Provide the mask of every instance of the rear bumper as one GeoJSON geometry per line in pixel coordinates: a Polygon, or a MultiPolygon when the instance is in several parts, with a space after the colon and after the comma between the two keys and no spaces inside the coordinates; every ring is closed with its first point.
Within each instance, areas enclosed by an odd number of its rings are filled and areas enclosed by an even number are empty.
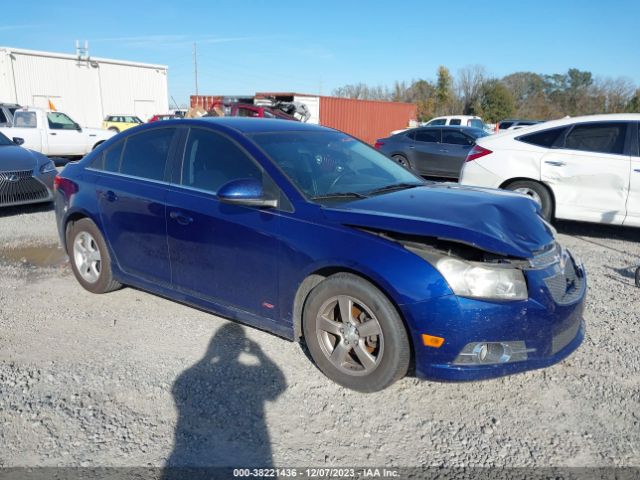
{"type": "Polygon", "coordinates": [[[459,179],[459,183],[463,185],[478,186],[490,188],[499,188],[502,183],[505,180],[483,167],[478,161],[472,161],[470,162],[465,162],[461,171],[459,179]]]}

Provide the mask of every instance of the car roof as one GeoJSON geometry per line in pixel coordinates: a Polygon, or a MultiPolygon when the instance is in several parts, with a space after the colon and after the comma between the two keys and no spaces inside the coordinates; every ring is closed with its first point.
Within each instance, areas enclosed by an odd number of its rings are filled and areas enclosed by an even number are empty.
{"type": "Polygon", "coordinates": [[[603,114],[569,117],[539,123],[526,127],[526,129],[506,130],[487,137],[483,137],[482,142],[485,143],[500,139],[506,139],[510,137],[516,137],[552,128],[567,126],[576,123],[592,122],[631,121],[640,122],[640,114],[636,113],[621,113],[619,114],[603,114]]]}
{"type": "Polygon", "coordinates": [[[282,131],[335,131],[332,129],[313,124],[309,124],[296,121],[280,119],[252,118],[242,117],[204,117],[190,120],[207,124],[215,124],[231,128],[243,133],[252,133],[282,131]]]}

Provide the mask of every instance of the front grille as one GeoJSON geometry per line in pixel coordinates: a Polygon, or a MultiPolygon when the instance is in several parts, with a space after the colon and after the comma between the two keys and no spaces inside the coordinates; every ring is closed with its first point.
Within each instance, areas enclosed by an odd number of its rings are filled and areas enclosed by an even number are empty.
{"type": "Polygon", "coordinates": [[[44,184],[32,176],[32,170],[22,170],[18,171],[0,171],[0,206],[28,203],[47,200],[49,197],[49,192],[44,184]]]}
{"type": "Polygon", "coordinates": [[[585,278],[583,274],[578,272],[577,268],[573,259],[569,254],[565,255],[566,262],[564,270],[554,275],[544,279],[546,286],[555,302],[561,305],[565,305],[575,302],[580,296],[584,286],[585,278]]]}

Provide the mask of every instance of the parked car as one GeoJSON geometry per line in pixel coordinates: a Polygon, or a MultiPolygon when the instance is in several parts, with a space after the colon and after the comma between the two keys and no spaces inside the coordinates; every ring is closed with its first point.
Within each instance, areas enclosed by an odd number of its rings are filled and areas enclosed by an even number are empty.
{"type": "Polygon", "coordinates": [[[451,116],[443,116],[434,118],[428,121],[424,126],[466,126],[480,129],[484,129],[484,123],[481,117],[477,116],[461,115],[455,115],[451,116]]]}
{"type": "Polygon", "coordinates": [[[21,107],[20,105],[11,103],[0,103],[0,127],[11,127],[13,124],[13,115],[15,111],[21,107]]]}
{"type": "Polygon", "coordinates": [[[144,123],[139,117],[130,115],[110,115],[104,118],[102,125],[103,129],[111,130],[117,133],[137,126],[144,123]]]}
{"type": "Polygon", "coordinates": [[[69,164],[56,178],[56,216],[60,236],[78,282],[90,292],[105,293],[129,284],[295,340],[303,340],[318,368],[337,383],[361,391],[379,391],[405,375],[411,363],[419,377],[448,380],[473,380],[495,377],[551,365],[563,359],[579,346],[584,335],[582,313],[586,287],[584,269],[556,240],[553,228],[539,216],[537,203],[522,195],[424,181],[371,147],[339,131],[299,122],[240,118],[204,118],[148,124],[118,135],[78,162],[69,164]]]}
{"type": "Polygon", "coordinates": [[[495,129],[496,133],[501,132],[507,130],[512,130],[519,129],[530,126],[538,124],[543,122],[537,120],[515,119],[507,119],[496,123],[495,129]]]}
{"type": "Polygon", "coordinates": [[[57,171],[52,161],[40,153],[20,147],[23,142],[23,138],[15,137],[11,140],[0,132],[0,207],[45,202],[53,200],[53,182],[57,171]]]}
{"type": "Polygon", "coordinates": [[[44,154],[48,156],[61,157],[78,157],[84,155],[106,140],[113,136],[115,132],[101,129],[83,128],[66,114],[61,112],[29,107],[14,111],[14,127],[0,127],[0,132],[9,137],[18,137],[24,140],[24,147],[44,154]]]}
{"type": "Polygon", "coordinates": [[[426,127],[413,129],[375,141],[375,148],[405,167],[410,169],[421,175],[458,179],[463,164],[471,147],[477,139],[488,135],[484,130],[468,127],[426,127]]]}
{"type": "Polygon", "coordinates": [[[228,105],[225,105],[221,102],[216,102],[209,111],[205,117],[213,117],[220,116],[219,112],[223,112],[224,116],[261,118],[280,119],[296,121],[301,121],[295,117],[286,113],[280,109],[267,106],[242,103],[232,103],[228,105]]]}
{"type": "Polygon", "coordinates": [[[535,199],[541,206],[544,217],[613,224],[621,224],[640,227],[640,156],[638,144],[640,114],[611,114],[569,118],[543,123],[526,129],[478,139],[477,144],[468,154],[460,179],[461,184],[505,189],[523,193],[535,199]]]}

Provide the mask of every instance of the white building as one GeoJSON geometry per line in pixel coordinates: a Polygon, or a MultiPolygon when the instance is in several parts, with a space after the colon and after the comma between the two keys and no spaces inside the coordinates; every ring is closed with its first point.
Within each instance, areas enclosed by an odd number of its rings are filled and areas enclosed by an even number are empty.
{"type": "Polygon", "coordinates": [[[105,116],[115,114],[133,114],[146,121],[155,114],[168,112],[167,66],[89,57],[85,55],[74,55],[0,47],[0,102],[47,108],[50,101],[56,110],[65,112],[81,125],[87,127],[99,127],[105,116]]]}

